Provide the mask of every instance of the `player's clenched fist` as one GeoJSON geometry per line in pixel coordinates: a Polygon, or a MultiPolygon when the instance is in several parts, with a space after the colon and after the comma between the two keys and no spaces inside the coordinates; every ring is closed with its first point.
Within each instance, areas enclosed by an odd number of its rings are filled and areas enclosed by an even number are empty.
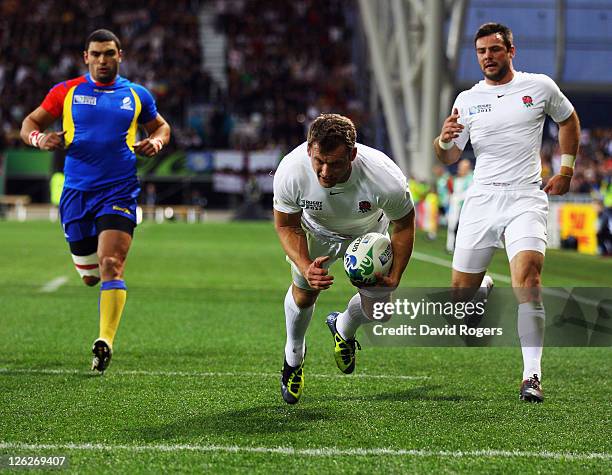
{"type": "Polygon", "coordinates": [[[570,188],[571,176],[563,175],[554,175],[548,182],[543,191],[551,195],[562,195],[568,192],[570,188]]]}
{"type": "Polygon", "coordinates": [[[140,155],[144,155],[148,157],[151,157],[157,154],[163,148],[163,144],[161,140],[157,138],[147,138],[134,144],[134,152],[140,155]]]}
{"type": "Polygon", "coordinates": [[[323,257],[318,257],[303,271],[303,275],[306,279],[311,287],[316,290],[327,290],[333,283],[333,276],[329,275],[327,269],[323,267],[323,264],[331,258],[328,256],[321,256],[323,257]]]}
{"type": "Polygon", "coordinates": [[[444,142],[449,142],[453,139],[458,137],[462,130],[463,130],[464,126],[458,122],[459,116],[458,108],[454,108],[452,114],[446,118],[443,124],[440,136],[440,140],[444,142]]]}
{"type": "Polygon", "coordinates": [[[64,148],[64,136],[67,131],[55,132],[50,132],[45,134],[35,130],[30,135],[30,143],[34,146],[44,150],[50,151],[64,148]]]}

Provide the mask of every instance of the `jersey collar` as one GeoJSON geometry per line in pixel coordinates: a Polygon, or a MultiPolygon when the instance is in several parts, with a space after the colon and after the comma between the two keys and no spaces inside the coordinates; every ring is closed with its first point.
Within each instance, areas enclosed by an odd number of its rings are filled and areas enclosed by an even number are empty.
{"type": "Polygon", "coordinates": [[[93,79],[89,73],[86,76],[87,80],[92,83],[97,87],[111,87],[115,85],[121,77],[118,74],[113,81],[109,83],[101,83],[94,80],[93,79]]]}
{"type": "Polygon", "coordinates": [[[511,81],[507,83],[499,85],[493,85],[487,84],[484,79],[480,82],[481,86],[484,90],[491,91],[502,91],[506,89],[511,87],[517,83],[521,74],[519,71],[514,71],[514,76],[511,81]]]}

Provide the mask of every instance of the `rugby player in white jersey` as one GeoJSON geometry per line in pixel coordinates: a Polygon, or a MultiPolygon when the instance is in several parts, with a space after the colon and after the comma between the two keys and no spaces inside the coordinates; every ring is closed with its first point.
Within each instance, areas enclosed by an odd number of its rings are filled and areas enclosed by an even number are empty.
{"type": "Polygon", "coordinates": [[[306,142],[296,148],[282,160],[274,176],[274,213],[275,227],[291,268],[293,281],[287,292],[284,303],[287,336],[285,350],[285,359],[281,377],[281,392],[284,400],[291,405],[297,403],[303,392],[304,382],[305,336],[319,293],[330,288],[335,280],[328,270],[334,261],[343,259],[345,250],[352,240],[368,232],[387,233],[389,222],[393,224],[391,238],[394,260],[388,276],[379,276],[376,286],[359,288],[342,313],[334,312],[328,316],[326,322],[334,338],[336,363],[343,373],[352,373],[355,366],[355,333],[360,325],[372,321],[374,302],[389,302],[391,291],[397,287],[413,249],[415,223],[413,205],[406,179],[397,165],[381,151],[356,143],[356,130],[349,118],[336,114],[322,114],[311,124],[306,142]]]}
{"type": "Polygon", "coordinates": [[[552,79],[542,74],[532,74],[515,71],[512,62],[516,52],[511,30],[502,24],[486,23],[479,28],[474,39],[477,58],[485,78],[469,90],[460,93],[434,144],[437,157],[446,165],[457,162],[469,138],[476,156],[474,184],[467,194],[461,213],[452,268],[452,286],[456,289],[473,288],[492,283],[485,273],[496,248],[505,246],[510,265],[512,284],[518,299],[518,330],[523,356],[523,375],[519,399],[531,402],[543,402],[541,363],[545,313],[541,298],[541,276],[546,246],[546,227],[548,208],[547,194],[562,195],[569,190],[579,143],[580,125],[574,108],[552,79]],[[562,154],[562,164],[559,174],[552,177],[542,191],[540,151],[543,127],[546,114],[559,124],[559,142],[562,154]]]}

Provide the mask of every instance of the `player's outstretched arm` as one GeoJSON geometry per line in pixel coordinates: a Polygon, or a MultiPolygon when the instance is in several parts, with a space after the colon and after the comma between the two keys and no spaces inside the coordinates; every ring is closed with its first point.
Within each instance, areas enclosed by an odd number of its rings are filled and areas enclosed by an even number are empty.
{"type": "Polygon", "coordinates": [[[329,258],[329,256],[321,256],[311,261],[308,250],[308,245],[305,233],[301,226],[301,213],[289,214],[274,210],[274,218],[275,228],[282,246],[286,254],[296,265],[304,277],[312,288],[318,290],[324,290],[330,287],[333,283],[333,276],[329,275],[327,270],[322,266],[329,258]]]}
{"type": "Polygon", "coordinates": [[[393,227],[391,235],[391,242],[393,253],[393,262],[388,276],[378,276],[377,286],[379,285],[396,288],[399,285],[402,275],[410,259],[413,249],[415,237],[415,212],[413,208],[405,217],[392,221],[393,227]]]}
{"type": "Polygon", "coordinates": [[[159,113],[153,120],[151,120],[143,125],[148,134],[147,138],[137,142],[134,145],[134,152],[140,155],[151,157],[159,153],[164,146],[168,144],[170,139],[171,129],[169,125],[163,117],[159,113]]]}
{"type": "Polygon", "coordinates": [[[44,133],[45,130],[52,125],[56,118],[48,112],[43,107],[38,107],[23,120],[20,132],[20,136],[24,143],[45,150],[56,150],[64,147],[64,137],[65,131],[44,133]]]}
{"type": "Polygon", "coordinates": [[[436,155],[439,160],[446,165],[450,165],[459,160],[462,152],[452,141],[453,139],[458,137],[464,127],[463,125],[458,122],[459,116],[458,108],[454,108],[452,114],[445,119],[439,136],[435,138],[433,144],[436,155]]]}
{"type": "Polygon", "coordinates": [[[575,111],[567,119],[559,123],[559,143],[562,156],[562,165],[559,174],[552,177],[544,188],[545,192],[552,195],[563,195],[569,191],[574,168],[574,164],[578,150],[580,137],[580,125],[578,117],[575,111]]]}

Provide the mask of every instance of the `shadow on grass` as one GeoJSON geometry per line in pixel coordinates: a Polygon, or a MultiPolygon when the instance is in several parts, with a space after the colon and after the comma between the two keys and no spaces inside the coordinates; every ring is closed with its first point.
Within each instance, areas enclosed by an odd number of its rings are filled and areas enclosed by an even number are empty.
{"type": "Polygon", "coordinates": [[[325,410],[274,405],[266,405],[238,410],[233,410],[215,414],[205,414],[195,417],[191,417],[162,426],[154,427],[141,427],[130,430],[135,438],[147,441],[157,441],[178,438],[200,437],[208,435],[217,436],[222,434],[229,435],[241,434],[246,435],[261,435],[288,432],[294,433],[306,430],[312,430],[312,423],[333,418],[333,414],[325,410]]]}
{"type": "MultiPolygon", "coordinates": [[[[463,395],[458,395],[448,394],[449,386],[435,385],[427,385],[376,394],[357,394],[349,396],[339,396],[331,398],[343,401],[360,401],[364,402],[381,401],[399,402],[404,401],[425,401],[448,402],[454,402],[475,401],[475,398],[463,395]]],[[[330,400],[330,397],[324,398],[316,398],[320,401],[330,400]]]]}

